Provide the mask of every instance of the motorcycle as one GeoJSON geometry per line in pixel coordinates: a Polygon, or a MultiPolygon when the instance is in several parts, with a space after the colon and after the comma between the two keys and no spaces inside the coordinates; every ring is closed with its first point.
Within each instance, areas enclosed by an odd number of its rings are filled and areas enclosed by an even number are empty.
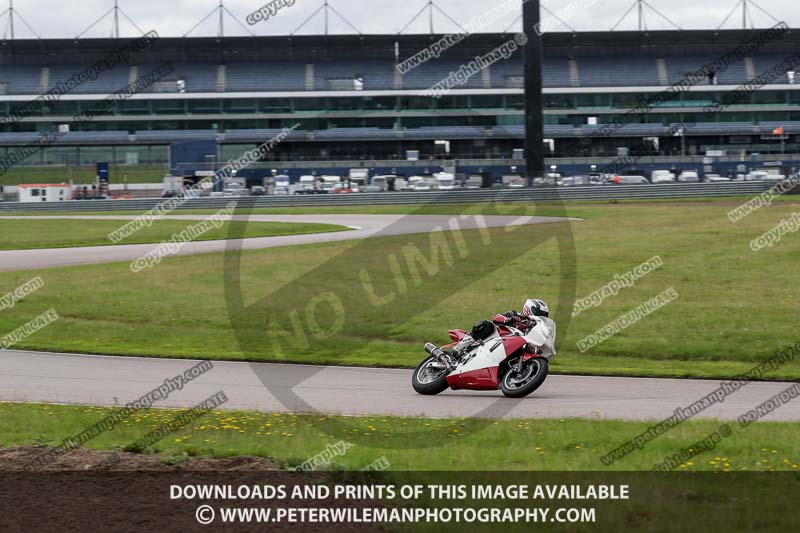
{"type": "Polygon", "coordinates": [[[440,347],[428,342],[424,347],[428,355],[416,368],[412,377],[412,386],[417,393],[424,395],[436,395],[447,389],[490,390],[500,389],[505,396],[512,398],[521,398],[530,394],[540,387],[547,377],[549,360],[556,355],[556,323],[547,317],[530,318],[517,316],[511,323],[505,323],[506,317],[496,314],[492,322],[484,321],[477,323],[470,334],[473,339],[469,346],[459,352],[452,350],[469,334],[464,330],[452,330],[448,332],[453,343],[440,347]]]}

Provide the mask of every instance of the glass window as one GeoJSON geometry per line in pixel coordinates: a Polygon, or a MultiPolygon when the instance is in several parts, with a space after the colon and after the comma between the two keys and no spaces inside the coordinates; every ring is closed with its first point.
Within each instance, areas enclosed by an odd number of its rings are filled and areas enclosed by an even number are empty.
{"type": "Polygon", "coordinates": [[[322,98],[295,98],[294,101],[294,111],[318,111],[326,109],[326,99],[322,98]]]}
{"type": "Polygon", "coordinates": [[[401,110],[429,110],[433,108],[435,99],[429,97],[417,96],[403,96],[400,100],[401,110]]]}
{"type": "Polygon", "coordinates": [[[362,118],[333,118],[328,120],[329,128],[358,128],[364,126],[362,118]]]}
{"type": "Polygon", "coordinates": [[[574,97],[571,95],[545,94],[543,96],[544,105],[545,109],[575,109],[575,104],[574,97]]]}
{"type": "MultiPolygon", "coordinates": [[[[104,116],[116,114],[117,103],[112,101],[99,100],[97,101],[83,101],[79,103],[80,112],[85,113],[89,116],[104,116]]],[[[51,110],[49,114],[59,114],[61,113],[56,113],[51,110]]]]}
{"type": "Polygon", "coordinates": [[[262,113],[290,113],[292,110],[290,98],[269,98],[267,99],[260,99],[258,102],[258,111],[262,113]]]}
{"type": "Polygon", "coordinates": [[[755,92],[752,96],[752,104],[771,105],[782,105],[787,103],[787,94],[781,91],[768,91],[763,90],[755,92]]]}
{"type": "Polygon", "coordinates": [[[284,127],[291,128],[295,124],[301,124],[297,129],[303,131],[312,131],[327,128],[327,122],[323,119],[301,119],[297,120],[293,119],[291,120],[283,121],[283,124],[279,127],[284,127]]]}
{"type": "Polygon", "coordinates": [[[151,103],[152,109],[154,114],[183,114],[186,112],[185,107],[185,102],[180,100],[153,100],[151,103]]]}
{"type": "Polygon", "coordinates": [[[434,105],[435,109],[468,109],[469,107],[468,97],[464,96],[444,96],[439,99],[435,99],[434,105]]]}
{"type": "Polygon", "coordinates": [[[471,105],[472,109],[504,109],[503,95],[476,95],[470,97],[471,105]]]}
{"type": "Polygon", "coordinates": [[[193,114],[204,113],[220,113],[220,105],[219,100],[203,99],[196,100],[192,99],[187,101],[188,108],[188,112],[193,114]]]}
{"type": "Polygon", "coordinates": [[[750,117],[745,120],[751,121],[755,119],[760,122],[763,121],[773,121],[778,122],[787,120],[787,113],[778,111],[776,112],[769,112],[747,113],[748,117],[750,117]]]}
{"type": "Polygon", "coordinates": [[[227,99],[222,102],[224,113],[253,113],[256,111],[258,103],[255,99],[227,99]]]}
{"type": "Polygon", "coordinates": [[[226,131],[236,129],[268,129],[267,121],[248,120],[228,120],[230,119],[224,121],[224,128],[226,131]]]}
{"type": "Polygon", "coordinates": [[[394,111],[397,107],[397,97],[364,97],[362,100],[362,108],[366,110],[381,110],[394,111]]]}
{"type": "MultiPolygon", "coordinates": [[[[644,99],[652,95],[647,95],[639,93],[618,93],[611,96],[611,106],[615,108],[633,108],[640,104],[644,99]]],[[[592,106],[596,107],[605,105],[606,107],[609,106],[609,99],[608,95],[603,95],[606,104],[601,103],[603,100],[597,97],[602,95],[577,95],[578,107],[585,107],[592,106]],[[591,105],[589,102],[595,102],[591,105]]]]}
{"type": "Polygon", "coordinates": [[[145,100],[127,100],[122,102],[118,102],[117,105],[118,112],[123,115],[136,115],[149,114],[150,110],[149,101],[145,100]]]}
{"type": "Polygon", "coordinates": [[[357,97],[351,98],[329,98],[329,104],[327,109],[334,111],[351,110],[361,110],[361,99],[357,97]]]}
{"type": "MultiPolygon", "coordinates": [[[[46,104],[47,108],[47,114],[67,116],[73,116],[79,112],[79,102],[75,101],[54,101],[46,104]]],[[[82,109],[85,110],[97,102],[80,102],[82,109]]]]}
{"type": "Polygon", "coordinates": [[[80,158],[80,164],[92,164],[93,162],[104,161],[114,161],[114,147],[107,146],[105,147],[88,147],[84,146],[79,148],[80,158]]]}
{"type": "Polygon", "coordinates": [[[77,156],[77,147],[63,147],[51,146],[43,149],[37,158],[40,162],[48,164],[65,164],[69,161],[75,163],[77,156]]]}
{"type": "MultiPolygon", "coordinates": [[[[506,104],[507,108],[514,110],[524,110],[525,106],[524,97],[521,95],[506,95],[506,104]]],[[[550,95],[546,95],[546,97],[550,95]]]]}

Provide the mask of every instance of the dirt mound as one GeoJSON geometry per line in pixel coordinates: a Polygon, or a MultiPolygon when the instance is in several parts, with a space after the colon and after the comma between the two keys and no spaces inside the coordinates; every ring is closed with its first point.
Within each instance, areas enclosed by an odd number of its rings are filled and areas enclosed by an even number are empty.
{"type": "Polygon", "coordinates": [[[321,500],[275,497],[262,500],[184,498],[173,496],[172,486],[285,486],[289,492],[296,485],[307,486],[330,481],[328,472],[300,473],[281,470],[268,460],[255,457],[238,457],[221,459],[199,458],[175,458],[170,456],[80,449],[61,455],[46,465],[32,469],[26,468],[50,449],[36,446],[14,448],[0,448],[0,532],[26,532],[53,531],[82,533],[86,531],[147,532],[182,532],[199,530],[205,527],[210,531],[252,531],[257,529],[273,531],[335,532],[380,531],[376,525],[360,523],[294,523],[287,521],[220,523],[219,513],[213,526],[201,526],[196,517],[199,507],[209,504],[219,512],[220,507],[251,507],[275,510],[282,507],[316,507],[337,508],[374,506],[382,503],[365,500],[352,501],[329,498],[321,500]]]}
{"type": "MultiPolygon", "coordinates": [[[[276,466],[266,459],[255,457],[239,457],[220,459],[194,457],[178,458],[173,456],[135,453],[98,451],[79,448],[59,456],[53,461],[45,465],[33,468],[28,471],[132,471],[171,472],[268,471],[277,470],[276,466]]],[[[14,471],[25,470],[28,465],[34,464],[35,460],[48,452],[49,448],[38,446],[27,446],[14,448],[0,448],[0,471],[14,471]]]]}

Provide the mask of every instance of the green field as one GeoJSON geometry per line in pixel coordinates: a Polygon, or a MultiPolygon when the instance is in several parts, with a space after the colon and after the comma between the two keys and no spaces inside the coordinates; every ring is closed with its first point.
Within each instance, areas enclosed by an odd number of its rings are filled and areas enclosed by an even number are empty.
{"type": "MultiPolygon", "coordinates": [[[[0,243],[0,250],[10,250],[127,244],[157,243],[168,240],[188,227],[201,221],[177,220],[156,220],[151,227],[142,229],[119,243],[112,242],[108,236],[127,222],[123,220],[80,220],[46,219],[39,220],[7,219],[0,218],[0,234],[4,235],[0,243]]],[[[262,222],[249,223],[234,221],[224,223],[207,231],[195,240],[212,240],[225,239],[231,230],[239,232],[245,237],[257,237],[345,231],[345,227],[325,224],[262,222]]]]}
{"type": "MultiPolygon", "coordinates": [[[[720,427],[720,422],[709,420],[688,421],[609,467],[603,466],[600,457],[647,428],[648,423],[575,419],[552,420],[544,419],[491,420],[469,419],[435,419],[384,417],[345,417],[240,411],[213,411],[143,451],[147,453],[163,453],[166,461],[191,456],[229,457],[234,456],[258,456],[267,458],[284,468],[296,467],[331,444],[341,440],[354,444],[325,469],[359,470],[381,458],[387,459],[391,470],[548,470],[553,471],[646,470],[682,448],[688,448],[720,427]]],[[[800,460],[800,424],[760,422],[755,426],[740,428],[732,422],[732,433],[712,450],[699,454],[676,469],[688,471],[797,471],[800,460]]],[[[57,446],[66,438],[80,433],[112,412],[112,408],[35,404],[0,403],[0,445],[7,447],[34,444],[57,446]]],[[[153,410],[139,412],[85,444],[88,449],[119,450],[129,449],[138,438],[180,414],[180,410],[153,410]]]]}
{"type": "MultiPolygon", "coordinates": [[[[51,166],[21,166],[13,167],[4,175],[0,177],[0,185],[10,185],[48,183],[68,183],[70,173],[65,165],[53,165],[51,166]]],[[[147,166],[143,165],[130,166],[122,165],[111,165],[109,170],[111,183],[121,184],[126,182],[130,184],[141,183],[162,183],[163,178],[169,173],[166,165],[147,166]]],[[[95,184],[97,171],[95,166],[72,166],[71,173],[74,184],[95,184]]]]}
{"type": "MultiPolygon", "coordinates": [[[[447,342],[446,329],[466,326],[495,312],[519,307],[526,296],[548,299],[559,321],[560,353],[551,366],[552,372],[646,376],[735,377],[782,348],[798,341],[794,314],[800,301],[800,288],[795,281],[800,244],[794,235],[786,235],[777,246],[754,253],[747,243],[793,213],[794,205],[783,203],[757,212],[735,225],[725,217],[732,205],[713,203],[688,205],[664,203],[569,206],[569,214],[585,219],[570,225],[577,251],[572,272],[561,273],[558,248],[552,240],[535,246],[536,239],[566,230],[565,223],[489,230],[491,244],[431,276],[420,268],[420,285],[390,304],[369,305],[358,269],[367,269],[376,294],[388,295],[397,282],[386,261],[411,243],[430,256],[430,235],[382,237],[361,245],[345,242],[244,252],[240,269],[220,254],[170,258],[152,270],[130,277],[127,264],[95,265],[39,271],[47,286],[0,315],[0,331],[11,331],[52,306],[63,318],[17,346],[28,349],[135,355],[413,367],[419,362],[424,341],[447,342]],[[584,297],[657,254],[665,265],[569,322],[569,309],[558,307],[558,287],[575,279],[577,297],[584,297]],[[582,354],[575,343],[671,286],[680,298],[582,354]],[[308,302],[330,291],[346,306],[341,330],[330,336],[301,326],[298,336],[290,311],[304,320],[308,302]],[[235,296],[238,282],[245,299],[238,306],[235,296]],[[271,295],[266,304],[248,307],[265,295],[271,295]],[[266,328],[268,316],[277,329],[266,328]],[[76,335],[81,330],[93,331],[91,335],[76,335]]],[[[33,276],[33,272],[0,274],[0,294],[10,291],[33,276]]],[[[778,369],[770,377],[800,380],[800,362],[795,360],[778,369]]],[[[469,246],[482,242],[480,230],[461,232],[469,246]]],[[[339,316],[328,311],[323,300],[319,329],[339,316]]],[[[459,206],[437,206],[424,211],[456,211],[459,206]]],[[[547,207],[536,214],[555,214],[547,207]]]]}

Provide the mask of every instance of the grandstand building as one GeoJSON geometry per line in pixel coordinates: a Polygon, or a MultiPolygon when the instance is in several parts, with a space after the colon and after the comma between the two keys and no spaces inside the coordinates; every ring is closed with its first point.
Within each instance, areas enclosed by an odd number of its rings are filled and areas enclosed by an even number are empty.
{"type": "MultiPolygon", "coordinates": [[[[512,34],[475,34],[441,55],[403,73],[396,66],[440,38],[435,35],[353,35],[276,37],[159,38],[124,61],[20,116],[19,109],[130,42],[125,39],[5,40],[0,48],[0,104],[7,118],[0,126],[0,152],[7,157],[20,146],[36,142],[42,134],[61,131],[55,142],[27,158],[21,165],[109,162],[119,164],[167,164],[169,144],[202,139],[218,143],[220,160],[232,159],[277,135],[283,127],[297,127],[264,161],[291,174],[306,173],[311,166],[323,173],[326,161],[403,161],[408,150],[419,151],[421,161],[455,159],[503,172],[522,164],[512,157],[523,146],[524,103],[521,52],[487,67],[437,99],[421,94],[464,64],[514,38],[512,34]],[[171,65],[156,82],[140,85],[135,94],[103,103],[110,93],[118,91],[165,64],[171,65]],[[91,120],[74,120],[89,112],[91,120]]],[[[761,45],[758,50],[630,120],[625,114],[642,102],[748,41],[757,39],[762,30],[546,33],[544,37],[544,103],[549,162],[576,169],[607,162],[624,153],[677,167],[711,153],[724,163],[750,162],[754,152],[764,160],[791,160],[800,151],[800,86],[792,70],[781,72],[762,87],[731,101],[731,93],[794,54],[800,47],[800,34],[789,32],[761,45]],[[623,124],[602,135],[591,135],[616,120],[623,124]],[[727,102],[722,108],[709,115],[711,105],[727,102]]]]}

